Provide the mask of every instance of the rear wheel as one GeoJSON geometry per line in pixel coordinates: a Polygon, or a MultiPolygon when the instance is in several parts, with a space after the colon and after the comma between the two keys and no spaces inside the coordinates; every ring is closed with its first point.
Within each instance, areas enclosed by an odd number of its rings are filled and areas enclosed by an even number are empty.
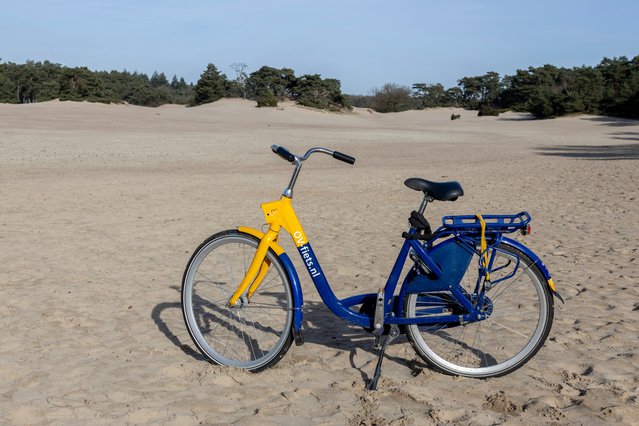
{"type": "Polygon", "coordinates": [[[265,261],[269,268],[258,289],[248,301],[244,295],[236,305],[230,308],[227,303],[246,273],[256,251],[259,240],[251,235],[232,230],[215,234],[204,242],[194,253],[185,270],[182,288],[182,309],[187,328],[195,344],[208,359],[217,364],[255,371],[259,371],[275,364],[284,356],[292,342],[293,301],[290,281],[282,264],[275,252],[268,250],[265,261]]]}
{"type": "MultiPolygon", "coordinates": [[[[448,374],[479,378],[500,376],[512,372],[526,363],[542,346],[550,331],[553,318],[553,300],[542,273],[536,265],[520,251],[510,246],[502,244],[489,251],[489,256],[494,255],[491,277],[492,287],[484,293],[483,311],[487,314],[487,319],[467,323],[445,324],[411,325],[406,327],[407,337],[419,355],[431,366],[437,370],[448,374]]],[[[420,316],[420,311],[441,307],[452,313],[463,313],[462,309],[449,292],[417,293],[406,296],[404,310],[406,317],[420,316]]],[[[473,258],[460,284],[472,300],[478,276],[477,254],[473,258]]]]}

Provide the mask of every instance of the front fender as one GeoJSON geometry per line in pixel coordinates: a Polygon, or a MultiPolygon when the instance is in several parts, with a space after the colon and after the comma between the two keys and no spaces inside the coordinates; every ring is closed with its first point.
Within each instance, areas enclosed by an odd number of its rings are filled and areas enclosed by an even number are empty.
{"type": "MultiPolygon", "coordinates": [[[[303,297],[301,285],[298,275],[290,259],[281,246],[275,242],[271,242],[270,247],[278,256],[287,274],[292,287],[293,299],[293,329],[296,340],[297,343],[301,334],[303,315],[303,297]]],[[[238,227],[238,231],[244,233],[251,235],[261,240],[265,233],[255,229],[246,227],[238,227]]]]}
{"type": "Polygon", "coordinates": [[[540,270],[543,274],[547,284],[552,293],[556,296],[564,303],[563,299],[557,291],[556,286],[547,268],[541,259],[533,252],[527,247],[521,243],[515,240],[503,236],[501,241],[505,244],[509,245],[524,253],[534,263],[538,266],[540,270]]]}

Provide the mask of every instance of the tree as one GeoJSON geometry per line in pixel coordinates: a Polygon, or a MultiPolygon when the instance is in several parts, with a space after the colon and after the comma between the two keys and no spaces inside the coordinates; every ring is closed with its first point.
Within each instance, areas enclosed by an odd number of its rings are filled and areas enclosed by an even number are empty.
{"type": "Polygon", "coordinates": [[[421,83],[413,84],[413,98],[415,98],[418,103],[417,107],[418,109],[438,107],[439,106],[446,106],[447,102],[444,86],[439,83],[433,84],[421,83]]]}
{"type": "Polygon", "coordinates": [[[478,77],[464,77],[458,80],[458,85],[462,90],[462,98],[464,105],[467,109],[477,109],[479,105],[480,101],[480,83],[478,77]]]}
{"type": "Polygon", "coordinates": [[[576,76],[574,83],[573,82],[575,96],[577,96],[583,106],[583,111],[588,113],[595,114],[600,113],[600,105],[603,94],[604,86],[604,82],[602,74],[597,68],[585,67],[575,68],[576,76]]]}
{"type": "Polygon", "coordinates": [[[412,108],[412,100],[410,96],[411,91],[407,86],[403,86],[393,83],[386,83],[381,89],[375,88],[372,91],[372,108],[378,112],[396,112],[405,111],[412,108]]]}
{"type": "Polygon", "coordinates": [[[311,75],[307,74],[302,76],[297,79],[296,84],[291,91],[292,96],[298,103],[302,105],[320,109],[340,110],[342,108],[346,107],[347,103],[341,92],[341,84],[339,80],[333,79],[322,79],[319,74],[315,74],[311,75]]]}
{"type": "Polygon", "coordinates": [[[463,93],[460,87],[451,87],[445,91],[444,96],[444,101],[446,105],[444,106],[455,106],[457,107],[462,105],[463,97],[463,93]]]}
{"type": "Polygon", "coordinates": [[[104,101],[108,102],[111,98],[96,75],[85,67],[77,68],[65,68],[62,73],[60,80],[59,96],[61,100],[72,100],[77,101],[81,100],[98,101],[104,101]]]}
{"type": "Polygon", "coordinates": [[[155,70],[150,79],[150,85],[155,88],[170,86],[167,78],[164,73],[159,73],[155,70]]]}
{"type": "Polygon", "coordinates": [[[499,74],[495,72],[489,72],[481,76],[465,77],[459,80],[458,83],[462,90],[462,99],[467,109],[478,109],[483,104],[493,106],[494,101],[498,96],[500,92],[500,83],[499,74]]]}
{"type": "Polygon", "coordinates": [[[232,63],[231,68],[235,71],[236,77],[234,81],[240,98],[246,99],[246,83],[248,76],[245,71],[247,65],[243,63],[232,63]]]}
{"type": "Polygon", "coordinates": [[[264,66],[258,70],[250,74],[246,82],[247,93],[249,97],[256,99],[264,96],[270,94],[279,99],[282,99],[291,97],[291,90],[296,84],[296,78],[292,69],[286,68],[280,69],[264,66]]]}
{"type": "Polygon", "coordinates": [[[17,86],[16,89],[18,101],[20,103],[32,103],[36,102],[39,91],[39,82],[36,65],[34,61],[27,61],[24,66],[18,69],[16,73],[17,86]]]}
{"type": "Polygon", "coordinates": [[[202,74],[195,87],[195,94],[192,105],[199,105],[216,101],[223,97],[225,93],[225,87],[226,77],[223,73],[221,75],[213,63],[209,63],[206,70],[202,74]]]}
{"type": "Polygon", "coordinates": [[[177,75],[174,75],[171,80],[170,85],[171,89],[177,89],[180,83],[178,80],[177,75]]]}
{"type": "Polygon", "coordinates": [[[606,114],[632,118],[639,118],[639,109],[636,108],[639,97],[639,55],[630,60],[624,56],[617,58],[604,58],[596,68],[601,74],[604,82],[600,104],[601,111],[606,114]]]}

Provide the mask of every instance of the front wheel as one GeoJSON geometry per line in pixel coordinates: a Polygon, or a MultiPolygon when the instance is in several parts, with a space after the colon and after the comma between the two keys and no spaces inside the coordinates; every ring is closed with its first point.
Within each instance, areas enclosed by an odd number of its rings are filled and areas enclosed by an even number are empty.
{"type": "Polygon", "coordinates": [[[244,294],[235,306],[229,307],[227,303],[245,275],[257,249],[260,240],[250,235],[233,229],[213,235],[198,247],[192,256],[184,273],[182,289],[182,309],[187,328],[195,344],[208,359],[216,364],[245,369],[256,372],[274,365],[284,356],[292,343],[293,302],[291,286],[288,275],[276,253],[269,249],[265,261],[268,269],[258,288],[249,301],[244,294]]]}
{"type": "MultiPolygon", "coordinates": [[[[520,251],[510,246],[502,244],[488,251],[490,256],[494,256],[491,274],[492,287],[486,290],[482,309],[487,315],[487,319],[465,323],[448,323],[406,326],[406,332],[409,340],[418,354],[431,366],[437,370],[448,374],[479,378],[494,377],[508,374],[525,364],[543,345],[551,328],[553,317],[553,300],[542,273],[536,265],[520,251]]],[[[409,317],[419,316],[421,311],[438,307],[448,311],[462,313],[459,305],[449,293],[439,292],[411,294],[405,298],[404,314],[409,317]]],[[[475,291],[478,277],[477,258],[475,254],[460,284],[471,300],[476,300],[475,291]]]]}

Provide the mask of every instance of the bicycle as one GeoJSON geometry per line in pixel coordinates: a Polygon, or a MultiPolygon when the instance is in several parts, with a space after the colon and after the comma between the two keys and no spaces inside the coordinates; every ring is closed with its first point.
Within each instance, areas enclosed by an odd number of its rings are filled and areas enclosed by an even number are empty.
{"type": "Polygon", "coordinates": [[[433,182],[418,178],[406,179],[405,185],[424,194],[420,205],[409,217],[409,229],[402,234],[404,241],[385,286],[377,292],[351,296],[340,300],[333,292],[292,206],[293,190],[303,163],[314,153],[322,153],[352,165],[356,158],[321,147],[310,148],[304,155],[295,155],[285,148],[273,144],[272,151],[295,166],[293,174],[280,199],[261,204],[269,228],[265,233],[252,228],[242,227],[214,234],[195,250],[185,270],[182,288],[182,310],[189,334],[203,355],[213,363],[257,372],[275,365],[289,349],[293,341],[302,345],[303,297],[299,277],[290,259],[277,242],[282,227],[290,235],[322,300],[334,314],[352,324],[362,327],[374,335],[374,348],[379,351],[375,372],[367,387],[376,390],[385,349],[398,335],[405,334],[417,354],[434,370],[447,374],[483,378],[505,375],[524,365],[543,346],[552,326],[555,296],[562,300],[546,267],[538,256],[522,244],[504,235],[518,231],[529,235],[531,216],[526,212],[510,215],[469,215],[443,216],[441,225],[433,232],[423,213],[430,201],[453,201],[464,194],[459,182],[433,182]],[[400,285],[399,279],[406,262],[413,262],[400,285]]]}

